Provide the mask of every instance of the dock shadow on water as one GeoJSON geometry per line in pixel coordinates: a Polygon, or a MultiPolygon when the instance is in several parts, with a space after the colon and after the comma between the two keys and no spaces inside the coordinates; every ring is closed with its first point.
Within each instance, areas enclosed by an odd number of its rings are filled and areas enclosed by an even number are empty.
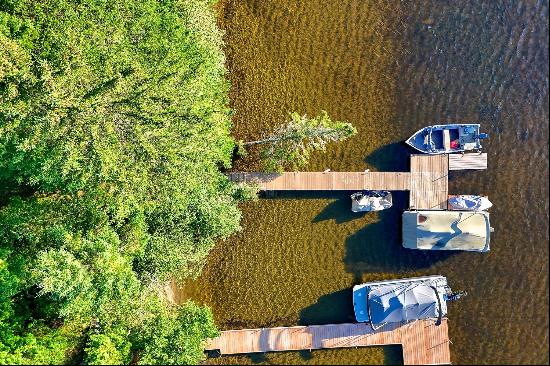
{"type": "Polygon", "coordinates": [[[383,351],[384,349],[384,364],[387,365],[402,365],[404,364],[403,355],[403,351],[402,346],[396,345],[392,345],[388,346],[384,346],[383,351]]]}
{"type": "MultiPolygon", "coordinates": [[[[300,314],[299,325],[322,325],[327,324],[350,323],[356,322],[353,309],[352,288],[348,288],[325,295],[321,296],[317,302],[303,309],[300,314]]],[[[389,365],[403,365],[402,345],[388,345],[381,347],[384,358],[384,364],[389,365]]],[[[301,351],[300,355],[303,360],[307,361],[312,358],[312,353],[308,351],[301,351]]]]}
{"type": "Polygon", "coordinates": [[[371,166],[373,166],[377,171],[384,172],[406,172],[410,171],[410,155],[416,153],[412,148],[406,145],[404,141],[397,142],[394,142],[380,147],[367,156],[364,161],[371,166]]]}
{"type": "Polygon", "coordinates": [[[379,221],[366,226],[346,239],[344,260],[347,272],[353,273],[356,279],[360,279],[364,273],[380,272],[387,273],[392,272],[396,273],[416,270],[429,267],[438,262],[445,260],[456,253],[449,251],[426,251],[406,249],[402,247],[401,222],[401,215],[408,205],[408,192],[392,192],[393,200],[393,206],[389,209],[378,212],[379,221]]]}
{"type": "Polygon", "coordinates": [[[259,196],[263,199],[281,199],[304,200],[310,199],[314,200],[321,199],[328,199],[332,200],[325,208],[312,219],[312,223],[317,223],[332,220],[337,224],[341,224],[347,222],[363,218],[368,213],[356,213],[351,211],[351,200],[350,195],[354,192],[350,191],[273,191],[271,192],[262,192],[259,196]]]}

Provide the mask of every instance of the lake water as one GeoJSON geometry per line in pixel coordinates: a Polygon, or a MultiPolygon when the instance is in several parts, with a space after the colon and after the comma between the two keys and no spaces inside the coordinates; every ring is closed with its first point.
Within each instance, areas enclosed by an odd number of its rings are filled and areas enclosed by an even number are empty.
{"type": "MultiPolygon", "coordinates": [[[[350,290],[354,285],[366,281],[434,274],[446,275],[454,290],[466,290],[469,296],[448,306],[452,360],[454,364],[549,363],[548,228],[548,117],[548,1],[479,1],[239,0],[221,2],[220,26],[226,30],[226,50],[229,73],[235,138],[246,140],[260,138],[285,121],[291,111],[314,115],[325,109],[333,118],[351,122],[358,130],[358,135],[315,155],[306,170],[361,171],[407,171],[409,151],[401,142],[423,126],[437,123],[478,121],[490,137],[483,145],[489,156],[489,170],[476,172],[457,172],[451,175],[450,194],[487,194],[495,206],[490,210],[493,232],[490,253],[441,253],[412,251],[401,248],[400,214],[407,205],[407,193],[394,193],[394,207],[381,213],[355,214],[350,211],[349,193],[286,193],[242,205],[242,232],[215,247],[199,280],[184,285],[176,294],[180,301],[189,297],[212,307],[220,329],[322,324],[354,321],[350,290]]],[[[206,363],[305,363],[309,364],[400,363],[400,347],[384,347],[213,358],[206,363]]],[[[255,150],[248,157],[235,162],[235,170],[259,170],[255,150]]]]}

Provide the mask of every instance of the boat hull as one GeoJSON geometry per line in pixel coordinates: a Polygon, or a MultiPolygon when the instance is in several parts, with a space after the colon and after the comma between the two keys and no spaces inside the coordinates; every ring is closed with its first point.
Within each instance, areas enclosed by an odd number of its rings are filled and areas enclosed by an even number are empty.
{"type": "Polygon", "coordinates": [[[449,197],[448,204],[448,210],[456,210],[483,211],[487,210],[492,207],[492,203],[488,199],[486,196],[468,195],[455,195],[449,197]]]}
{"type": "Polygon", "coordinates": [[[472,150],[481,150],[481,137],[479,132],[480,124],[449,124],[447,125],[438,125],[428,126],[418,131],[405,141],[405,143],[420,152],[432,155],[442,154],[459,153],[472,150]]]}

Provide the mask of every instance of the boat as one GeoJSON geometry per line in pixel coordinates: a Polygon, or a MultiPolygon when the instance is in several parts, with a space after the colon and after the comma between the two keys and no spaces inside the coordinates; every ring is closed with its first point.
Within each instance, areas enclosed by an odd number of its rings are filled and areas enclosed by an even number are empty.
{"type": "Polygon", "coordinates": [[[488,138],[488,134],[479,133],[480,124],[448,124],[446,125],[435,125],[426,127],[418,131],[405,141],[408,145],[421,152],[429,154],[437,154],[456,153],[474,150],[481,151],[481,140],[488,138]]]}
{"type": "Polygon", "coordinates": [[[435,275],[404,279],[380,281],[361,284],[353,287],[353,304],[355,316],[358,322],[369,322],[374,331],[379,328],[389,323],[405,323],[423,319],[435,319],[438,326],[442,318],[447,317],[447,301],[457,300],[467,294],[463,292],[453,292],[448,285],[446,277],[435,275]]]}
{"type": "Polygon", "coordinates": [[[378,211],[386,209],[392,207],[392,197],[391,192],[387,191],[374,191],[370,190],[372,191],[367,191],[354,193],[350,196],[352,200],[352,208],[351,208],[353,212],[367,212],[378,211]]]}
{"type": "Polygon", "coordinates": [[[492,207],[492,204],[486,196],[470,195],[455,195],[449,197],[448,202],[448,209],[451,210],[484,211],[492,207]]]}
{"type": "Polygon", "coordinates": [[[459,211],[451,210],[431,211],[427,210],[421,211],[413,211],[409,210],[403,212],[402,219],[402,227],[403,247],[410,249],[429,250],[456,250],[486,252],[490,250],[490,233],[494,230],[490,226],[489,213],[485,211],[459,211]]]}

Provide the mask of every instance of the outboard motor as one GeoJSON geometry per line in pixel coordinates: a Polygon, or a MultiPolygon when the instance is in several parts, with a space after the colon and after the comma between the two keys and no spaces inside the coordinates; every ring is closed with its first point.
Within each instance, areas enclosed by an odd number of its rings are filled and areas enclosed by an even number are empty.
{"type": "Polygon", "coordinates": [[[487,139],[489,137],[488,134],[484,133],[481,133],[478,135],[479,139],[487,139]]]}
{"type": "Polygon", "coordinates": [[[444,296],[446,301],[453,301],[458,300],[464,296],[468,295],[466,291],[458,291],[456,292],[450,292],[445,294],[444,296]]]}

